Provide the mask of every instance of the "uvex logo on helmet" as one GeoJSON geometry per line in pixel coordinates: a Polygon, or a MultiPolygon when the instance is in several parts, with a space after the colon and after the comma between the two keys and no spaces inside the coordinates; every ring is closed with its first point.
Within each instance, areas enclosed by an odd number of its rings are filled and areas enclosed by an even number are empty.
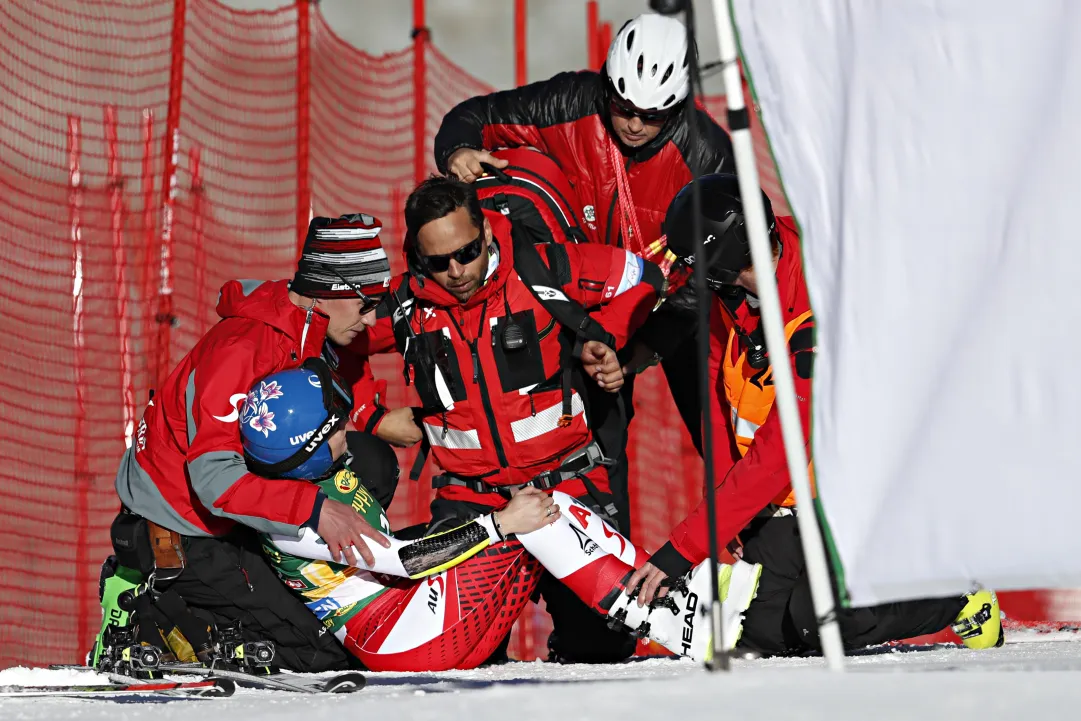
{"type": "Polygon", "coordinates": [[[312,438],[308,444],[304,449],[305,452],[310,453],[314,451],[324,440],[327,436],[338,424],[339,418],[336,414],[332,414],[326,422],[312,438]]]}

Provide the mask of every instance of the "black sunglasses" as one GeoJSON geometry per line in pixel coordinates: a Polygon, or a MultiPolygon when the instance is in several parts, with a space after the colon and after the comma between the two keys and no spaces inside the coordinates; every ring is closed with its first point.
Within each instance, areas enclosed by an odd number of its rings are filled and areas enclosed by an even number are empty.
{"type": "Polygon", "coordinates": [[[471,242],[451,253],[440,255],[417,255],[422,263],[430,272],[448,272],[452,259],[461,265],[470,264],[480,256],[484,247],[484,230],[471,242]]]}
{"type": "Polygon", "coordinates": [[[363,315],[375,310],[383,300],[385,294],[377,296],[370,296],[365,294],[353,283],[344,277],[334,266],[329,267],[336,276],[344,283],[350,287],[362,300],[362,305],[359,313],[363,315]]]}
{"type": "Polygon", "coordinates": [[[667,120],[671,115],[674,108],[652,111],[643,110],[626,101],[621,98],[614,92],[610,90],[610,100],[609,105],[611,112],[625,118],[639,117],[643,122],[662,122],[667,120]]]}

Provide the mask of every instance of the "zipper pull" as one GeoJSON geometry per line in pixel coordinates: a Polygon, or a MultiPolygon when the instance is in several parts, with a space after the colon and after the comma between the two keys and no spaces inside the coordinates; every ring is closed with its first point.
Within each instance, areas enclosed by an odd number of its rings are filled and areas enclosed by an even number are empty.
{"type": "Polygon", "coordinates": [[[470,345],[472,358],[473,374],[473,383],[477,384],[479,380],[479,373],[480,369],[479,358],[476,339],[470,345]]]}
{"type": "MultiPolygon", "coordinates": [[[[313,300],[311,305],[307,309],[305,323],[302,332],[299,351],[300,355],[303,355],[306,342],[306,338],[312,317],[315,305],[315,301],[313,300]]],[[[293,355],[294,362],[296,359],[296,352],[293,355]]]]}

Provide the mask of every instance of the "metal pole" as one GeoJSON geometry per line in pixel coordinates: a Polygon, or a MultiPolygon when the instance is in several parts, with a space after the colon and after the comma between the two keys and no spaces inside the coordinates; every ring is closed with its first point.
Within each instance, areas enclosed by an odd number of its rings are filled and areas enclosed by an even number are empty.
{"type": "Polygon", "coordinates": [[[155,387],[161,387],[171,369],[171,331],[175,318],[173,314],[173,238],[179,145],[179,125],[182,94],[186,16],[186,0],[174,0],[173,26],[171,42],[171,62],[168,109],[163,147],[164,162],[161,211],[161,235],[158,298],[156,319],[157,327],[155,378],[155,387]]]}
{"type": "Polygon", "coordinates": [[[123,433],[126,447],[130,449],[135,429],[135,406],[132,367],[131,328],[129,309],[129,287],[127,277],[127,262],[123,239],[124,221],[124,203],[123,199],[124,185],[120,170],[120,157],[118,133],[118,116],[116,106],[108,105],[104,109],[104,125],[106,134],[110,196],[110,231],[112,242],[118,339],[120,348],[121,388],[123,407],[123,433]]]}
{"type": "Polygon", "coordinates": [[[527,0],[515,0],[514,13],[515,65],[515,85],[519,87],[527,83],[527,0]]]}
{"type": "Polygon", "coordinates": [[[586,65],[588,69],[595,70],[600,67],[598,44],[599,38],[599,16],[597,0],[588,0],[587,5],[586,37],[587,43],[587,54],[586,65]]]}
{"type": "Polygon", "coordinates": [[[413,79],[414,101],[413,126],[414,136],[414,166],[413,179],[416,184],[422,183],[426,176],[426,160],[425,156],[426,138],[426,48],[429,36],[429,31],[425,24],[425,0],[413,0],[413,79]]]}
{"type": "Polygon", "coordinates": [[[747,108],[744,102],[736,42],[729,4],[723,0],[712,0],[719,43],[728,111],[729,129],[731,133],[748,236],[759,294],[761,319],[771,363],[776,397],[775,406],[779,413],[791,483],[801,510],[797,516],[823,651],[830,669],[843,671],[844,651],[821,533],[815,516],[804,437],[795,394],[780,302],[773,265],[773,256],[768,235],[747,108]]]}
{"type": "Polygon", "coordinates": [[[309,165],[310,147],[310,19],[311,4],[309,0],[297,0],[297,76],[296,80],[297,96],[297,127],[296,131],[297,157],[297,187],[296,212],[297,256],[302,252],[308,226],[308,220],[311,204],[311,195],[309,165]]]}
{"type": "MultiPolygon", "coordinates": [[[[710,671],[730,671],[730,657],[725,649],[721,599],[717,569],[719,562],[716,510],[716,494],[714,468],[711,403],[703,401],[702,406],[702,440],[704,467],[704,495],[707,509],[709,544],[709,556],[711,567],[711,596],[710,617],[712,645],[711,659],[706,665],[710,671]]],[[[697,263],[693,278],[697,302],[698,325],[696,338],[699,397],[706,400],[716,390],[710,387],[709,365],[710,345],[710,313],[714,297],[707,284],[708,263],[697,263]]],[[[691,93],[685,105],[690,146],[695,148],[699,131],[697,102],[701,92],[701,80],[696,59],[690,63],[691,93]]],[[[704,235],[702,228],[702,203],[700,187],[696,181],[703,171],[700,167],[691,167],[694,180],[691,187],[692,209],[692,233],[695,240],[695,254],[697,258],[705,258],[704,235]]],[[[684,12],[689,52],[696,46],[693,2],[686,0],[684,12]]]]}
{"type": "Polygon", "coordinates": [[[78,536],[74,560],[77,601],[76,624],[76,643],[82,645],[90,639],[90,599],[94,593],[90,573],[90,560],[87,553],[89,524],[88,497],[91,482],[87,442],[87,408],[88,395],[85,376],[86,362],[84,327],[86,271],[86,247],[82,229],[83,187],[81,172],[81,117],[69,114],[68,120],[69,196],[69,224],[72,247],[72,332],[75,397],[74,430],[74,479],[76,494],[76,527],[78,536]]]}

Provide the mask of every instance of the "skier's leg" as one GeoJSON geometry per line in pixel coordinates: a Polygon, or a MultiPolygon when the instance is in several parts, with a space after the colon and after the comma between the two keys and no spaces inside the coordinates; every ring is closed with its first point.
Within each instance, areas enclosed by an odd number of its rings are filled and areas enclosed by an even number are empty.
{"type": "Polygon", "coordinates": [[[488,548],[459,565],[420,581],[405,581],[388,590],[347,623],[343,640],[348,650],[372,671],[433,671],[474,667],[484,661],[503,639],[527,602],[539,575],[538,565],[517,541],[509,541],[488,548]]]}
{"type": "MultiPolygon", "coordinates": [[[[710,648],[707,618],[710,594],[709,561],[701,564],[677,581],[666,598],[653,606],[638,607],[634,589],[626,589],[626,584],[635,567],[649,556],[609,526],[592,511],[566,494],[557,491],[552,494],[563,514],[555,523],[528,534],[519,534],[518,539],[545,567],[547,571],[596,611],[677,653],[700,659],[706,658],[710,648]]],[[[762,566],[741,562],[719,566],[726,645],[729,649],[737,642],[742,626],[742,616],[755,596],[762,566]]]]}
{"type": "Polygon", "coordinates": [[[488,629],[473,649],[456,667],[462,669],[471,669],[490,661],[500,646],[505,651],[512,627],[529,603],[543,572],[539,562],[526,552],[517,573],[510,582],[510,586],[497,615],[488,629]]]}
{"type": "MultiPolygon", "coordinates": [[[[553,630],[548,639],[549,660],[572,663],[613,663],[622,661],[633,655],[637,640],[620,627],[612,628],[581,597],[575,589],[570,588],[552,574],[545,574],[538,588],[553,622],[553,630]]],[[[620,531],[623,538],[627,538],[626,527],[629,518],[626,514],[626,457],[624,453],[614,466],[599,470],[608,475],[611,493],[603,492],[598,484],[578,499],[581,507],[600,523],[598,512],[606,514],[605,527],[612,531],[620,531]],[[614,507],[616,514],[610,516],[614,507]]]]}

